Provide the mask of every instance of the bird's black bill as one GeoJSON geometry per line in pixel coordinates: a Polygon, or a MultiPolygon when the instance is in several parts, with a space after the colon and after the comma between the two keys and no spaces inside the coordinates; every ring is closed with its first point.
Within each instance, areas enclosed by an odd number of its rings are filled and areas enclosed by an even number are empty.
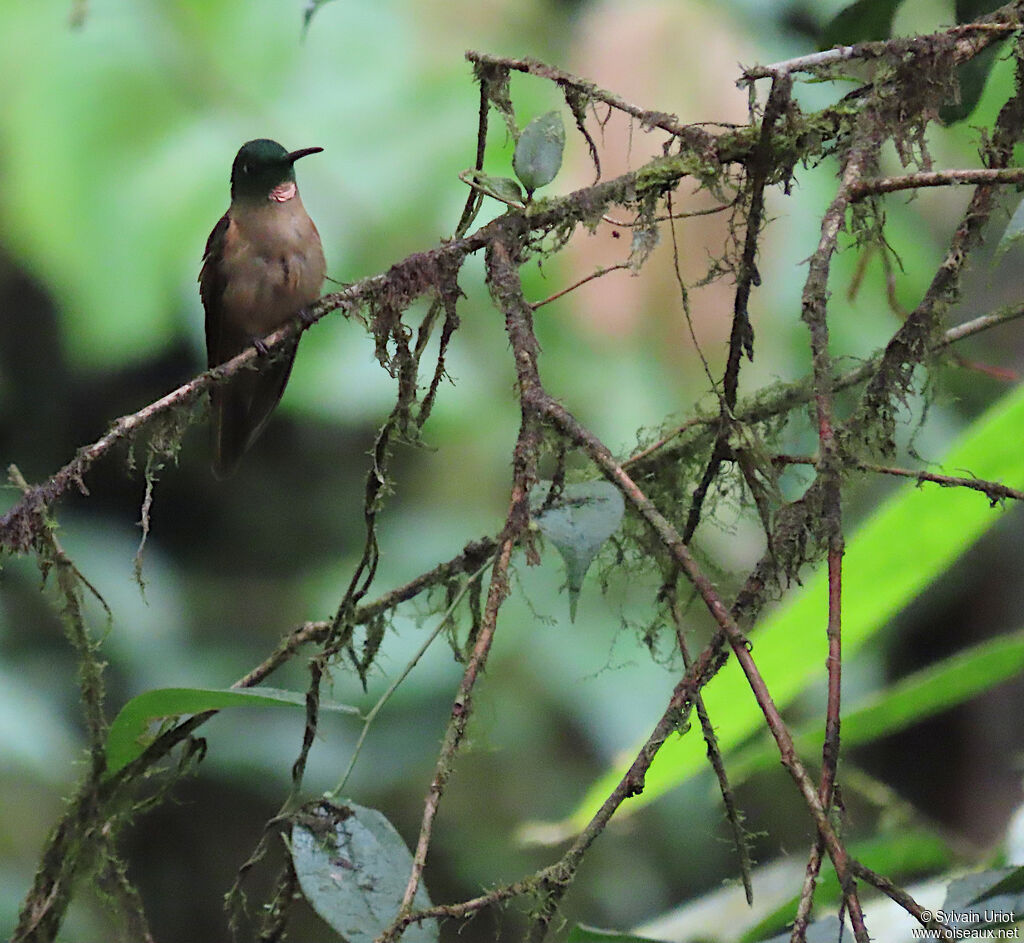
{"type": "Polygon", "coordinates": [[[287,154],[285,159],[287,163],[292,164],[299,159],[312,154],[321,152],[324,150],[322,147],[314,146],[293,151],[287,154]]]}

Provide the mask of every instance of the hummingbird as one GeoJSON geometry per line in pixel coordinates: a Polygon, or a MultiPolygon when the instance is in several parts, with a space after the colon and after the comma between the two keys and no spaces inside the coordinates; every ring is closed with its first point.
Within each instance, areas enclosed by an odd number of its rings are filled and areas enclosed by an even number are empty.
{"type": "MultiPolygon", "coordinates": [[[[257,139],[243,144],[233,161],[230,182],[230,206],[211,232],[205,248],[199,277],[200,295],[204,307],[208,368],[223,364],[253,344],[264,355],[263,336],[282,326],[319,297],[326,266],[318,231],[305,209],[297,188],[294,163],[301,158],[324,150],[320,147],[309,147],[289,152],[275,140],[257,139]]],[[[211,388],[211,437],[214,475],[222,480],[234,472],[241,458],[262,431],[282,395],[292,369],[298,340],[252,370],[242,370],[225,383],[211,388]]]]}

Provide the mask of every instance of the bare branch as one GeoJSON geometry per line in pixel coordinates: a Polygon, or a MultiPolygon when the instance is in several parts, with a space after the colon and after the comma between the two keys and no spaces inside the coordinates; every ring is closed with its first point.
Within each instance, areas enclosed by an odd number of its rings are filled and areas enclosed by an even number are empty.
{"type": "Polygon", "coordinates": [[[958,939],[953,930],[933,918],[925,918],[926,911],[910,894],[885,877],[876,873],[855,859],[851,859],[850,866],[853,873],[885,894],[911,914],[922,926],[936,934],[936,939],[958,939]]]}
{"type": "MultiPolygon", "coordinates": [[[[944,487],[962,487],[984,493],[993,504],[1006,499],[1024,500],[1024,492],[998,482],[972,477],[953,476],[933,472],[880,465],[860,460],[848,460],[847,464],[861,471],[912,479],[920,483],[934,483],[944,487]]],[[[773,462],[782,465],[817,465],[818,459],[812,456],[798,456],[781,454],[773,457],[773,462]]]]}
{"type": "MultiPolygon", "coordinates": [[[[1018,27],[1019,3],[1012,3],[972,23],[959,25],[927,36],[916,37],[921,43],[934,42],[951,36],[958,39],[954,49],[954,61],[958,63],[972,58],[993,42],[1011,34],[1018,27]]],[[[746,84],[759,79],[797,72],[817,73],[822,67],[852,60],[869,60],[881,58],[889,52],[890,43],[886,41],[877,41],[837,47],[764,66],[757,66],[744,71],[740,83],[746,84]]]]}
{"type": "Polygon", "coordinates": [[[1024,168],[968,169],[922,172],[904,175],[860,180],[850,187],[849,200],[856,201],[870,196],[905,190],[947,186],[986,185],[1002,184],[1013,185],[1024,183],[1024,168]]]}
{"type": "Polygon", "coordinates": [[[644,128],[659,128],[686,141],[687,145],[705,150],[714,150],[716,142],[715,136],[692,125],[682,125],[675,116],[664,112],[648,111],[630,103],[613,93],[600,88],[595,83],[531,58],[509,58],[493,56],[469,50],[465,55],[470,62],[483,63],[529,74],[549,80],[561,86],[570,86],[592,100],[602,102],[640,121],[644,128]]]}
{"type": "Polygon", "coordinates": [[[614,271],[628,269],[629,265],[625,263],[620,263],[610,266],[601,268],[589,275],[585,276],[568,286],[539,301],[531,303],[531,307],[535,310],[556,300],[566,295],[591,281],[602,277],[614,271]]]}

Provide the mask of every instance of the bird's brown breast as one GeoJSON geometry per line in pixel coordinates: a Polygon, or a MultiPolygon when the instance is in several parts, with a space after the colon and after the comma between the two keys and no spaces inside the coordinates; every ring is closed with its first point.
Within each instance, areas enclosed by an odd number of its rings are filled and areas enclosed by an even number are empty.
{"type": "Polygon", "coordinates": [[[260,205],[234,208],[230,216],[221,262],[224,290],[221,302],[223,316],[237,328],[254,337],[261,336],[277,328],[318,298],[325,275],[325,261],[316,227],[306,213],[300,197],[296,196],[284,203],[269,201],[260,205]]]}

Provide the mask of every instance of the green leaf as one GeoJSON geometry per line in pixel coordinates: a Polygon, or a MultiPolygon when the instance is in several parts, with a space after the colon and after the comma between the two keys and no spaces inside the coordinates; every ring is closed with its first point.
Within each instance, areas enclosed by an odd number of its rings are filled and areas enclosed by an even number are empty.
{"type": "MultiPolygon", "coordinates": [[[[403,839],[381,812],[346,801],[336,804],[322,799],[299,815],[291,833],[290,852],[303,894],[319,915],[349,943],[371,943],[394,919],[401,903],[412,866],[412,857],[403,839]]],[[[401,939],[410,943],[433,943],[440,938],[435,922],[426,921],[408,926],[401,939]]],[[[429,908],[432,904],[422,882],[413,901],[415,909],[429,908]]]]}
{"type": "Polygon", "coordinates": [[[530,196],[537,189],[551,182],[560,169],[565,142],[565,131],[561,114],[557,111],[551,111],[532,120],[520,134],[513,156],[513,169],[530,196]]]}
{"type": "Polygon", "coordinates": [[[566,566],[570,608],[570,617],[574,622],[579,594],[586,574],[593,560],[605,542],[618,527],[624,514],[624,503],[620,491],[608,481],[599,480],[570,484],[548,504],[550,482],[542,483],[531,492],[531,503],[535,524],[561,554],[566,566]]]}
{"type": "MultiPolygon", "coordinates": [[[[149,724],[154,720],[181,715],[188,715],[235,706],[284,706],[305,708],[305,693],[269,688],[251,689],[165,688],[152,690],[139,695],[125,704],[115,718],[109,731],[106,748],[108,776],[114,774],[141,754],[147,745],[145,741],[149,724]]],[[[321,702],[321,710],[335,711],[360,716],[358,709],[350,706],[321,702]]]]}
{"type": "Polygon", "coordinates": [[[988,13],[993,12],[1004,5],[1003,0],[955,0],[955,13],[956,23],[961,24],[971,22],[988,13]]]}
{"type": "MultiPolygon", "coordinates": [[[[862,744],[903,729],[920,720],[961,703],[1024,670],[1024,630],[979,644],[910,675],[867,698],[864,703],[855,706],[842,717],[842,741],[844,748],[862,744]]],[[[730,777],[735,784],[757,771],[777,768],[778,751],[774,741],[766,735],[756,743],[742,749],[729,762],[730,777]]],[[[810,724],[793,736],[798,752],[804,756],[818,755],[821,747],[821,724],[810,724]]]]}
{"type": "MultiPolygon", "coordinates": [[[[1003,868],[965,875],[952,881],[948,887],[942,910],[946,918],[943,922],[950,926],[969,930],[973,933],[986,926],[998,926],[1016,922],[1018,914],[1024,913],[1024,895],[1019,873],[1021,869],[1009,869],[1003,868]],[[977,906],[980,901],[984,901],[984,907],[977,906]]],[[[984,934],[978,932],[975,938],[984,939],[984,934]]]]}
{"type": "Polygon", "coordinates": [[[1005,252],[1019,241],[1024,235],[1024,200],[1021,200],[1011,217],[998,243],[995,254],[995,259],[998,260],[1005,252]]]}
{"type": "Polygon", "coordinates": [[[580,924],[576,924],[570,931],[566,943],[660,943],[648,937],[642,937],[626,933],[601,929],[580,924]]]}
{"type": "Polygon", "coordinates": [[[1024,892],[1024,867],[1018,867],[1007,873],[1003,870],[992,873],[1001,876],[997,882],[969,900],[968,906],[988,901],[999,895],[1014,894],[1018,895],[1024,892]]]}
{"type": "Polygon", "coordinates": [[[504,203],[520,207],[525,206],[525,198],[517,182],[508,177],[495,177],[474,169],[470,169],[460,174],[460,179],[490,196],[504,203]]]}
{"type": "Polygon", "coordinates": [[[939,108],[939,119],[947,126],[963,120],[970,116],[979,102],[989,76],[1003,49],[1004,43],[994,43],[976,56],[958,66],[956,70],[960,93],[960,102],[946,104],[939,108]]]}
{"type": "Polygon", "coordinates": [[[861,42],[883,40],[888,39],[891,33],[894,16],[901,0],[857,0],[841,10],[824,28],[819,44],[821,49],[828,49],[838,45],[851,45],[861,42]]]}
{"type": "MultiPolygon", "coordinates": [[[[843,648],[850,656],[872,638],[903,608],[951,566],[985,532],[1004,516],[977,492],[911,484],[898,490],[849,537],[843,564],[843,648]]],[[[763,619],[750,636],[754,657],[778,708],[785,709],[811,681],[824,683],[828,586],[824,567],[804,578],[803,586],[763,619]]],[[[1024,423],[1024,389],[1017,389],[995,404],[963,433],[942,461],[945,468],[959,469],[1018,488],[1024,487],[1024,454],[1005,445],[1019,440],[1024,423]]],[[[724,753],[734,749],[763,726],[764,718],[739,667],[732,660],[704,690],[704,700],[724,753]]],[[[703,739],[691,736],[672,739],[665,744],[645,777],[645,790],[624,808],[627,815],[698,774],[706,765],[703,739]]],[[[585,824],[622,777],[623,769],[616,766],[594,783],[563,828],[578,828],[585,824]]]]}

